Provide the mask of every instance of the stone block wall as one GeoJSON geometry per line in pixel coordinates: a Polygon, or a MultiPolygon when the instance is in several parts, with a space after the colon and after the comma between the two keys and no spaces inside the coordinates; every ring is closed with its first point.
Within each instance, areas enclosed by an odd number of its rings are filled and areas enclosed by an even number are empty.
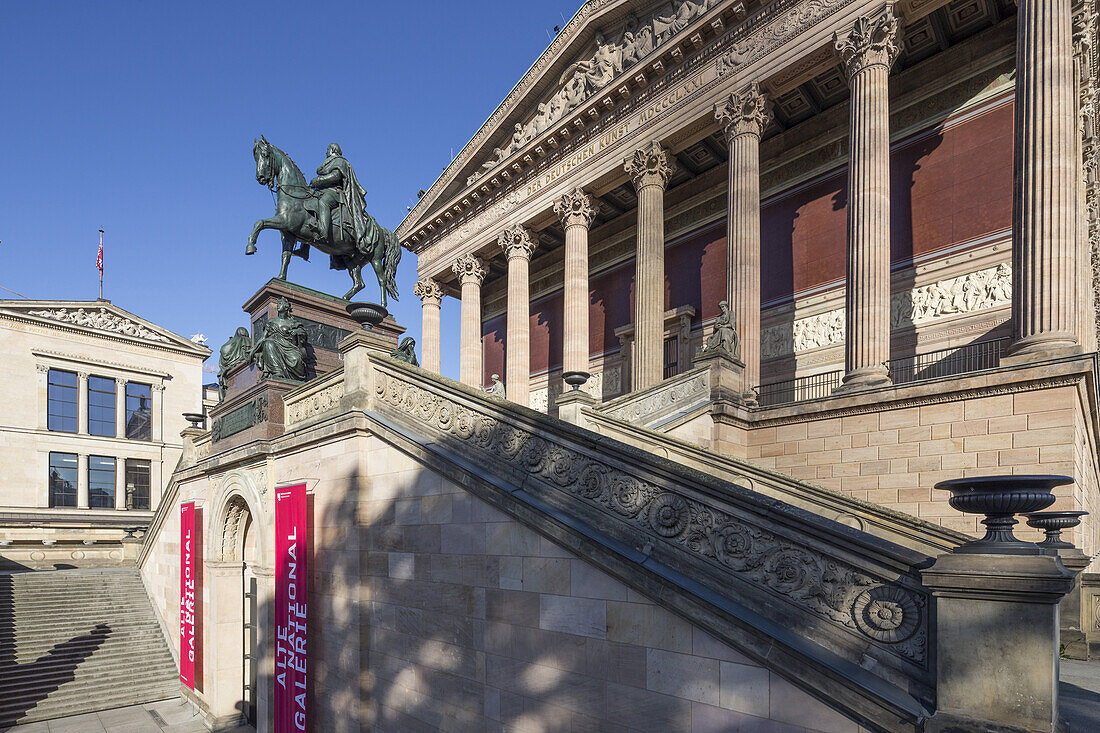
{"type": "MultiPolygon", "coordinates": [[[[908,513],[949,528],[973,534],[983,533],[978,516],[962,514],[948,505],[949,494],[931,488],[939,481],[966,476],[1000,474],[1067,474],[1078,480],[1076,484],[1054,490],[1059,498],[1053,508],[1081,508],[1093,512],[1098,506],[1095,447],[1092,443],[1089,410],[1076,384],[987,396],[960,395],[958,399],[920,406],[894,407],[885,402],[880,410],[861,414],[815,418],[812,414],[796,422],[747,430],[747,458],[759,464],[817,484],[908,513]]],[[[1084,537],[1078,529],[1063,535],[1089,553],[1100,551],[1099,524],[1084,537]]],[[[1018,535],[1031,541],[1042,536],[1021,524],[1018,535]]]]}
{"type": "Polygon", "coordinates": [[[363,728],[382,731],[472,730],[501,731],[723,731],[730,730],[811,731],[859,731],[860,727],[688,622],[665,609],[374,437],[366,455],[367,489],[361,493],[358,509],[362,572],[360,584],[363,728]]]}

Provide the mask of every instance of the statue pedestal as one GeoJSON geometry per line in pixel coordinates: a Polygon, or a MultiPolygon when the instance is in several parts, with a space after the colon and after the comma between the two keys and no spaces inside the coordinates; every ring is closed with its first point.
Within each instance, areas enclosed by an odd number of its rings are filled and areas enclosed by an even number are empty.
{"type": "Polygon", "coordinates": [[[755,404],[755,397],[745,384],[743,362],[724,352],[715,350],[697,352],[693,362],[693,367],[707,367],[710,371],[711,402],[725,402],[741,405],[755,404]]]}
{"type": "Polygon", "coordinates": [[[255,367],[244,363],[229,372],[230,389],[225,400],[210,409],[211,451],[218,452],[256,440],[264,440],[281,436],[284,431],[284,416],[283,395],[299,386],[297,382],[272,379],[256,380],[257,371],[255,367]],[[250,380],[252,384],[242,387],[239,385],[250,380]]]}
{"type": "MultiPolygon", "coordinates": [[[[345,309],[348,303],[345,299],[274,278],[263,285],[243,306],[250,318],[253,343],[262,332],[264,321],[275,317],[277,303],[280,298],[286,298],[291,304],[292,316],[301,322],[307,333],[307,346],[308,380],[326,374],[342,366],[343,362],[338,344],[351,334],[360,330],[360,325],[350,317],[345,309]]],[[[391,350],[396,348],[400,335],[406,330],[388,316],[373,332],[388,336],[393,342],[391,350]]]]}

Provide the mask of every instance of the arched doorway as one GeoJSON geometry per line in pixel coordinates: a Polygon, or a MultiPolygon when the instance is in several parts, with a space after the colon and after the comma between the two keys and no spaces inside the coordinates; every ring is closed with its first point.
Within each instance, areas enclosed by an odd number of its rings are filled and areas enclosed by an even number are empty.
{"type": "Polygon", "coordinates": [[[241,495],[232,495],[226,499],[221,537],[219,598],[218,608],[223,615],[215,621],[221,629],[223,638],[233,633],[234,637],[228,646],[219,648],[220,655],[219,672],[237,681],[238,699],[236,706],[245,722],[255,725],[257,706],[256,696],[259,649],[257,568],[261,562],[257,527],[248,504],[241,495]]]}

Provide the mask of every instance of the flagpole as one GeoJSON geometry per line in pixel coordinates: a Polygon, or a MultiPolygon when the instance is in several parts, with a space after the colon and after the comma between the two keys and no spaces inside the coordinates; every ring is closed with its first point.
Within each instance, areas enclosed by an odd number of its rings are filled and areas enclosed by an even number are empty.
{"type": "Polygon", "coordinates": [[[104,230],[99,229],[99,284],[99,299],[102,300],[103,296],[103,270],[102,263],[103,241],[103,236],[104,230]]]}

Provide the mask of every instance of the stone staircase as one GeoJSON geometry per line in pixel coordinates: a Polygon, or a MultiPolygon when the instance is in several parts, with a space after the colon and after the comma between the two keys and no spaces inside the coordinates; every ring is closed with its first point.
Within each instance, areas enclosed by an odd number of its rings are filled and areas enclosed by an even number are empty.
{"type": "Polygon", "coordinates": [[[179,695],[178,672],[136,568],[69,570],[0,574],[0,731],[6,726],[167,699],[179,695]]]}

